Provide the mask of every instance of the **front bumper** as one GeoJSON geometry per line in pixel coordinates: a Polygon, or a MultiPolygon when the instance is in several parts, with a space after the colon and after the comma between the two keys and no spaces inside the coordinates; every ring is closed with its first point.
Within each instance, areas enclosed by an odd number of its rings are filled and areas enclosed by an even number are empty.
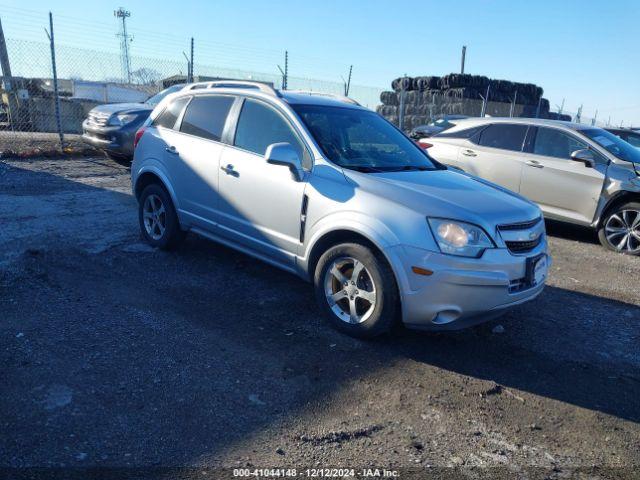
{"type": "Polygon", "coordinates": [[[413,247],[403,246],[392,247],[389,252],[392,263],[398,266],[396,270],[402,302],[402,319],[407,327],[426,330],[457,330],[493,319],[512,307],[533,299],[544,290],[544,281],[534,287],[521,282],[526,277],[527,258],[546,256],[547,268],[551,265],[551,258],[547,253],[546,239],[533,250],[521,255],[515,255],[505,248],[488,249],[480,259],[452,256],[413,247]],[[414,274],[410,268],[414,266],[430,270],[434,273],[429,276],[414,274]]]}
{"type": "Polygon", "coordinates": [[[133,157],[133,142],[138,125],[129,124],[122,126],[96,126],[85,120],[82,125],[83,129],[82,141],[97,149],[107,151],[111,153],[127,157],[133,157]]]}

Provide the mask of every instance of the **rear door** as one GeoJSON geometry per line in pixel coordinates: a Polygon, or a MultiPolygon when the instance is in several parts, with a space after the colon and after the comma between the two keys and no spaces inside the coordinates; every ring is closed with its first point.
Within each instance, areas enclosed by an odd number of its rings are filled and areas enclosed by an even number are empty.
{"type": "Polygon", "coordinates": [[[540,205],[546,216],[567,220],[583,224],[590,224],[593,220],[606,175],[608,161],[592,149],[597,160],[595,168],[588,167],[584,163],[571,160],[571,153],[576,150],[589,148],[588,144],[573,134],[564,130],[551,127],[537,127],[533,132],[528,143],[520,193],[540,205]]]}
{"type": "Polygon", "coordinates": [[[505,187],[515,192],[519,192],[522,170],[522,151],[528,127],[522,124],[495,123],[485,127],[469,146],[460,148],[458,162],[465,171],[505,187]]]}
{"type": "Polygon", "coordinates": [[[190,223],[211,230],[218,221],[219,196],[218,189],[220,159],[224,146],[222,138],[227,116],[236,97],[225,95],[199,95],[192,98],[178,122],[175,130],[169,133],[167,138],[166,163],[170,167],[171,175],[183,214],[187,216],[190,223]]]}
{"type": "Polygon", "coordinates": [[[419,144],[422,148],[427,148],[429,155],[445,165],[460,169],[465,170],[465,166],[459,160],[461,148],[473,146],[471,143],[471,139],[480,133],[486,126],[480,126],[463,129],[452,132],[446,131],[438,134],[432,137],[423,139],[419,144]]]}

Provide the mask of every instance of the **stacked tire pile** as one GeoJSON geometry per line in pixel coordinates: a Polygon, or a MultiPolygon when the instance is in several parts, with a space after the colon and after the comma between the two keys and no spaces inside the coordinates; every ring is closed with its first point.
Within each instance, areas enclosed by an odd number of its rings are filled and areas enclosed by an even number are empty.
{"type": "MultiPolygon", "coordinates": [[[[487,115],[496,116],[509,116],[512,102],[515,98],[514,116],[532,117],[536,115],[537,107],[544,90],[535,84],[519,83],[503,80],[495,80],[484,76],[454,73],[441,77],[433,76],[401,77],[392,81],[391,86],[393,90],[382,92],[380,98],[382,104],[377,108],[378,112],[394,124],[399,125],[400,115],[404,115],[403,127],[407,132],[414,127],[428,123],[437,115],[456,115],[479,116],[482,110],[483,99],[489,87],[489,100],[486,111],[487,115]]],[[[549,112],[549,101],[543,97],[540,103],[540,117],[546,117],[549,112]]]]}

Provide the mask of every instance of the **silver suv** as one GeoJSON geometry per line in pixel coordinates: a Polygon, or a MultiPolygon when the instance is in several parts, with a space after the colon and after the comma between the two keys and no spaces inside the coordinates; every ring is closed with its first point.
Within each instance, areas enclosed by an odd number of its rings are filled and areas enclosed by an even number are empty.
{"type": "Polygon", "coordinates": [[[191,85],[165,99],[153,112],[144,128],[137,133],[132,175],[133,190],[138,201],[141,232],[148,243],[159,248],[175,248],[188,230],[239,250],[313,282],[320,307],[337,328],[353,336],[370,337],[388,331],[399,318],[409,327],[425,329],[456,329],[486,320],[537,296],[544,287],[549,261],[544,225],[539,208],[518,195],[471,176],[449,170],[432,158],[384,118],[346,98],[300,92],[278,91],[264,84],[245,82],[212,82],[191,85]]]}
{"type": "Polygon", "coordinates": [[[573,123],[539,119],[491,118],[458,120],[455,127],[421,142],[431,156],[444,163],[489,180],[521,194],[539,205],[547,218],[588,226],[596,229],[602,245],[611,250],[640,256],[640,151],[608,131],[596,127],[573,123]]]}

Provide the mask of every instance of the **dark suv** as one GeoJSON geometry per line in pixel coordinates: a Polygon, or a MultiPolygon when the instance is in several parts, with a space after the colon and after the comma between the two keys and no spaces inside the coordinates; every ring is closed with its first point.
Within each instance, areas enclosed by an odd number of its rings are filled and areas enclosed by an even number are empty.
{"type": "Polygon", "coordinates": [[[104,152],[110,158],[118,162],[130,162],[133,156],[133,145],[135,133],[149,116],[157,104],[168,94],[181,90],[186,85],[182,84],[176,84],[150,97],[143,103],[129,103],[107,104],[97,106],[90,111],[88,116],[82,124],[83,132],[82,138],[84,142],[104,152]]]}

